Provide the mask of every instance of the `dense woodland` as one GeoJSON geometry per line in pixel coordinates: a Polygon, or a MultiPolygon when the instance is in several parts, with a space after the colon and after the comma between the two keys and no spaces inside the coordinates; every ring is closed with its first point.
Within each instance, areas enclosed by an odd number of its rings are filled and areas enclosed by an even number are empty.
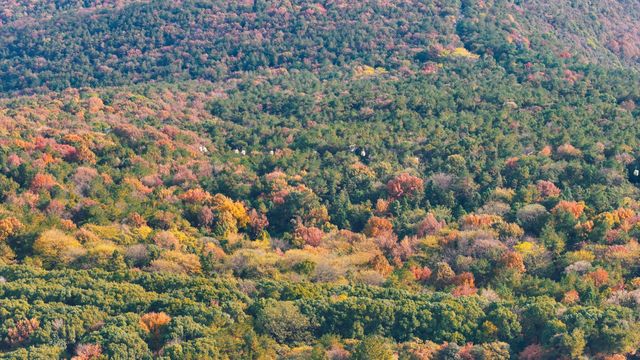
{"type": "Polygon", "coordinates": [[[130,1],[0,1],[0,359],[404,359],[583,359],[616,360],[636,358],[640,343],[640,179],[640,143],[639,4],[634,1],[415,1],[130,1]]]}

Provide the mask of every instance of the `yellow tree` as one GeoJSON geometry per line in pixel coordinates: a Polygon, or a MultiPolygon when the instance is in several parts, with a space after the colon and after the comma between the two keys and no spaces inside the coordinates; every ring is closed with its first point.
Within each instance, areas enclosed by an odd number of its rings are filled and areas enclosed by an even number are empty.
{"type": "Polygon", "coordinates": [[[44,232],[37,238],[33,245],[33,251],[37,254],[47,263],[51,265],[58,263],[68,264],[86,252],[78,240],[72,236],[68,235],[57,229],[52,229],[44,232]]]}

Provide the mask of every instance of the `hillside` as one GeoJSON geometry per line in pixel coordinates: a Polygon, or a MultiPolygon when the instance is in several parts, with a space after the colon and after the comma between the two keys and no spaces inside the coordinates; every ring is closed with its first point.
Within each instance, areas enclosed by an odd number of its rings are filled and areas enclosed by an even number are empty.
{"type": "Polygon", "coordinates": [[[1,91],[58,90],[68,87],[119,85],[155,80],[205,79],[214,81],[237,76],[238,72],[274,69],[301,69],[327,74],[355,65],[382,66],[395,73],[421,70],[424,60],[439,56],[443,50],[459,48],[465,44],[472,53],[492,56],[511,71],[512,61],[522,64],[537,59],[576,57],[578,63],[597,63],[607,66],[638,65],[639,31],[634,21],[640,14],[640,6],[635,2],[602,1],[578,2],[574,7],[551,1],[535,1],[520,5],[511,1],[417,1],[381,2],[377,1],[310,3],[304,1],[264,2],[191,1],[177,3],[168,1],[140,2],[6,2],[0,33],[1,91]]]}
{"type": "Polygon", "coordinates": [[[640,80],[636,50],[640,9],[635,2],[615,1],[325,1],[181,1],[0,1],[0,233],[0,359],[487,359],[633,359],[640,347],[640,178],[633,172],[640,169],[640,80]]]}

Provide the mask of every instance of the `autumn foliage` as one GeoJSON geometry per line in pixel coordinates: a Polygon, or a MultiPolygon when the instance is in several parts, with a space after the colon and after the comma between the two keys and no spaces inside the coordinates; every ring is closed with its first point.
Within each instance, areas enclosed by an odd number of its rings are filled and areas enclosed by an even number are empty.
{"type": "Polygon", "coordinates": [[[26,342],[34,332],[40,328],[40,320],[33,318],[31,319],[24,319],[17,322],[15,326],[11,327],[7,330],[7,340],[10,345],[14,346],[26,342]]]}
{"type": "Polygon", "coordinates": [[[586,207],[584,203],[580,202],[568,201],[562,200],[553,208],[553,212],[563,211],[569,213],[575,218],[579,218],[584,211],[586,207]]]}
{"type": "Polygon", "coordinates": [[[410,197],[414,196],[418,193],[423,190],[424,184],[423,180],[415,176],[410,175],[406,173],[403,173],[388,181],[386,188],[388,193],[391,198],[396,199],[404,197],[410,197]]]}
{"type": "Polygon", "coordinates": [[[140,319],[140,326],[145,332],[150,333],[155,335],[159,335],[160,331],[171,321],[171,317],[166,314],[167,313],[161,312],[158,313],[153,312],[142,315],[140,319]]]}

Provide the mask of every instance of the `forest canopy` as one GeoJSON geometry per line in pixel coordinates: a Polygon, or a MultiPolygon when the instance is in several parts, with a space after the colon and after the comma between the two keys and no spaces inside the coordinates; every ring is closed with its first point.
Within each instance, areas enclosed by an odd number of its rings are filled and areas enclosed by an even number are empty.
{"type": "Polygon", "coordinates": [[[620,359],[636,357],[640,342],[640,206],[638,30],[640,7],[629,1],[373,1],[30,1],[0,1],[0,358],[13,359],[578,359],[620,359]]]}

